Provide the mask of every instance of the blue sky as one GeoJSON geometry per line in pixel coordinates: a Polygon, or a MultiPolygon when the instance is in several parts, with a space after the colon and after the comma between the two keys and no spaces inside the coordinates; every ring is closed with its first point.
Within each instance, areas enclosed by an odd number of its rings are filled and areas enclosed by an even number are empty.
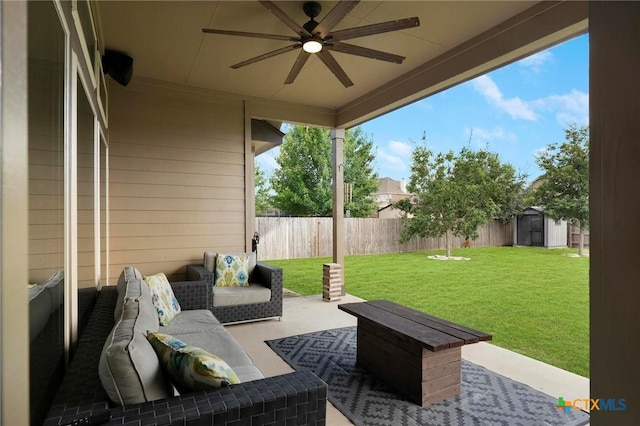
{"type": "MultiPolygon", "coordinates": [[[[499,154],[502,161],[510,163],[519,171],[528,175],[529,182],[541,173],[535,162],[535,154],[551,143],[564,141],[564,130],[569,124],[588,125],[588,34],[579,37],[397,110],[363,124],[362,128],[373,140],[376,147],[376,169],[380,177],[409,180],[413,143],[420,141],[425,131],[428,146],[435,152],[458,151],[469,143],[469,137],[472,132],[471,144],[473,148],[485,147],[499,154]]],[[[278,154],[277,148],[256,158],[257,163],[270,174],[275,164],[274,157],[278,154]]]]}

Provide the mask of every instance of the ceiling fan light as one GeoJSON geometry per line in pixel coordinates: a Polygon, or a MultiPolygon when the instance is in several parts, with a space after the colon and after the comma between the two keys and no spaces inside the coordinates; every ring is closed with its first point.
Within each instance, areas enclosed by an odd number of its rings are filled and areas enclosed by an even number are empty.
{"type": "Polygon", "coordinates": [[[310,39],[306,41],[305,41],[302,46],[304,51],[311,54],[320,52],[323,47],[322,42],[316,39],[310,39]]]}

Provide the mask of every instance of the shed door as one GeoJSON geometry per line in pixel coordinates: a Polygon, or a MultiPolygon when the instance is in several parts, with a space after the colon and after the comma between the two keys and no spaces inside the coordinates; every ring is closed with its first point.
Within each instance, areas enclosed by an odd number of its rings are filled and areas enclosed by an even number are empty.
{"type": "Polygon", "coordinates": [[[518,218],[518,234],[517,236],[518,240],[516,244],[526,246],[544,246],[544,224],[542,215],[526,215],[518,218]]]}

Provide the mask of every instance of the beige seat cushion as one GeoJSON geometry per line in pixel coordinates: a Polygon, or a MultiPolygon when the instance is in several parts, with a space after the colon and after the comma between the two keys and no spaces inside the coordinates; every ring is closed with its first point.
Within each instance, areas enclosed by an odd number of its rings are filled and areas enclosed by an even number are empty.
{"type": "Polygon", "coordinates": [[[214,316],[210,310],[184,310],[178,315],[166,326],[159,326],[159,332],[175,336],[183,333],[209,331],[209,330],[221,328],[221,324],[214,316]]]}
{"type": "MultiPolygon", "coordinates": [[[[179,333],[172,335],[185,343],[195,346],[215,355],[225,361],[236,373],[241,381],[248,381],[263,378],[262,373],[254,365],[252,360],[235,339],[221,325],[207,331],[179,333]]],[[[160,332],[164,332],[162,326],[160,332]]]]}
{"type": "Polygon", "coordinates": [[[212,290],[213,296],[213,307],[218,307],[243,305],[268,302],[271,298],[271,290],[259,284],[251,283],[246,287],[220,287],[214,286],[212,290]]]}

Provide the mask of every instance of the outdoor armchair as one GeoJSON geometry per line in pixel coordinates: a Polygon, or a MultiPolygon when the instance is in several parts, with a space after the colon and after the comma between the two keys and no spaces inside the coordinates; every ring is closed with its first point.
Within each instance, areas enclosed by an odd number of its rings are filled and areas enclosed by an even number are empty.
{"type": "Polygon", "coordinates": [[[250,287],[232,288],[217,288],[215,284],[215,253],[205,252],[203,265],[186,265],[186,277],[188,281],[203,281],[207,283],[210,292],[207,303],[214,316],[223,324],[273,318],[281,318],[283,313],[282,293],[283,285],[283,276],[281,268],[261,262],[256,263],[249,277],[250,287]]]}

